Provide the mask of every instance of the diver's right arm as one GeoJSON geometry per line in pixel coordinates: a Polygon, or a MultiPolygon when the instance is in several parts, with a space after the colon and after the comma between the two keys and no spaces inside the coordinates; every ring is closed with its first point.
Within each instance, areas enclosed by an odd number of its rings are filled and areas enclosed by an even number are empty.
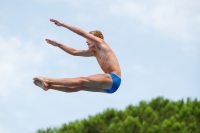
{"type": "Polygon", "coordinates": [[[68,46],[62,44],[53,40],[47,39],[46,38],[46,42],[54,46],[58,47],[69,54],[76,56],[82,56],[86,57],[93,56],[93,54],[89,51],[91,50],[77,50],[68,46]]]}

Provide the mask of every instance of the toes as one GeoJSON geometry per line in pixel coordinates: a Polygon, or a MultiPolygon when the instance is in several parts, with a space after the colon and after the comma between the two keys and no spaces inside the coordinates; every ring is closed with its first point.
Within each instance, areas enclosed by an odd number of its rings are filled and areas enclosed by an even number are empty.
{"type": "Polygon", "coordinates": [[[35,80],[34,83],[35,85],[42,88],[43,86],[41,82],[37,80],[35,80]]]}
{"type": "Polygon", "coordinates": [[[48,85],[44,82],[42,82],[38,80],[35,80],[34,83],[35,85],[41,88],[46,91],[49,89],[46,85],[45,87],[45,84],[48,85]]]}
{"type": "Polygon", "coordinates": [[[46,88],[48,85],[46,82],[44,77],[36,77],[34,78],[33,79],[33,80],[41,82],[46,88]]]}
{"type": "Polygon", "coordinates": [[[38,86],[36,82],[38,81],[34,80],[33,83],[37,86],[38,86]]]}
{"type": "Polygon", "coordinates": [[[40,77],[34,77],[33,80],[36,80],[41,81],[40,77]]]}

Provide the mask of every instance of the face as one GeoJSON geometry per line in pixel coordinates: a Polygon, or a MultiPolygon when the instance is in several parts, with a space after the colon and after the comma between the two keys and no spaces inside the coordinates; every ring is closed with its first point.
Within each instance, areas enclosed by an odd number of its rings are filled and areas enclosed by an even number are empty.
{"type": "Polygon", "coordinates": [[[86,42],[89,48],[90,49],[94,48],[94,45],[92,41],[88,40],[86,40],[86,42]]]}
{"type": "Polygon", "coordinates": [[[94,47],[94,44],[89,40],[86,41],[86,42],[89,48],[90,49],[94,47]]]}

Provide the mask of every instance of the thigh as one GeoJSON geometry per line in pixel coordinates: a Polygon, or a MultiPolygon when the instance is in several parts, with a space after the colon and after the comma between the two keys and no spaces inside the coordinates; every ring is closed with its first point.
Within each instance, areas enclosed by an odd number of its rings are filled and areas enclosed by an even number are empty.
{"type": "Polygon", "coordinates": [[[77,92],[81,90],[82,91],[99,92],[103,92],[106,93],[106,90],[100,88],[88,87],[83,86],[79,87],[68,87],[60,85],[52,85],[48,87],[50,88],[48,89],[51,89],[64,92],[77,92]]]}
{"type": "Polygon", "coordinates": [[[85,87],[97,88],[102,89],[108,89],[112,87],[112,83],[113,83],[111,76],[108,74],[95,74],[97,75],[93,75],[86,77],[83,78],[83,82],[82,86],[85,87]]]}

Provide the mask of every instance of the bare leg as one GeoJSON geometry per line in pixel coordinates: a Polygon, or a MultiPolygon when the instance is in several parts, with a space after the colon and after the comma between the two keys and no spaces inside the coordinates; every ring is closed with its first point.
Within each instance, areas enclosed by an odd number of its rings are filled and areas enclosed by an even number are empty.
{"type": "Polygon", "coordinates": [[[46,91],[50,88],[46,87],[48,86],[45,82],[41,82],[37,80],[34,80],[34,84],[39,87],[40,87],[44,90],[46,91]]]}
{"type": "Polygon", "coordinates": [[[37,86],[42,88],[42,89],[46,91],[47,90],[51,89],[64,92],[69,92],[67,93],[72,92],[77,92],[81,90],[83,91],[98,92],[106,92],[106,90],[100,88],[88,87],[83,87],[85,86],[79,87],[68,87],[60,85],[51,85],[47,87],[44,89],[43,88],[42,83],[41,82],[36,80],[35,82],[34,80],[34,82],[37,86]]]}
{"type": "Polygon", "coordinates": [[[89,87],[68,87],[60,85],[52,85],[47,88],[51,89],[56,90],[64,92],[77,92],[82,90],[83,91],[98,92],[106,92],[106,91],[99,88],[89,87]]]}
{"type": "Polygon", "coordinates": [[[58,85],[53,85],[51,86],[50,86],[47,88],[60,91],[65,92],[76,92],[81,90],[75,87],[69,87],[58,85]]]}
{"type": "Polygon", "coordinates": [[[41,88],[46,91],[50,89],[52,89],[65,92],[75,92],[80,91],[78,88],[74,87],[68,87],[60,85],[52,85],[44,88],[42,82],[41,82],[37,80],[35,80],[34,83],[35,85],[41,88]]]}
{"type": "Polygon", "coordinates": [[[49,88],[49,86],[59,85],[67,87],[71,87],[82,88],[81,90],[84,90],[84,88],[88,91],[98,91],[98,93],[100,88],[101,92],[105,92],[105,90],[111,88],[112,84],[112,79],[109,74],[96,74],[98,75],[94,75],[86,77],[70,78],[65,78],[57,79],[42,77],[35,77],[34,80],[37,81],[41,82],[42,86],[41,89],[42,87],[45,91],[45,88],[49,88]],[[94,89],[94,90],[92,89],[93,87],[94,89]]]}

